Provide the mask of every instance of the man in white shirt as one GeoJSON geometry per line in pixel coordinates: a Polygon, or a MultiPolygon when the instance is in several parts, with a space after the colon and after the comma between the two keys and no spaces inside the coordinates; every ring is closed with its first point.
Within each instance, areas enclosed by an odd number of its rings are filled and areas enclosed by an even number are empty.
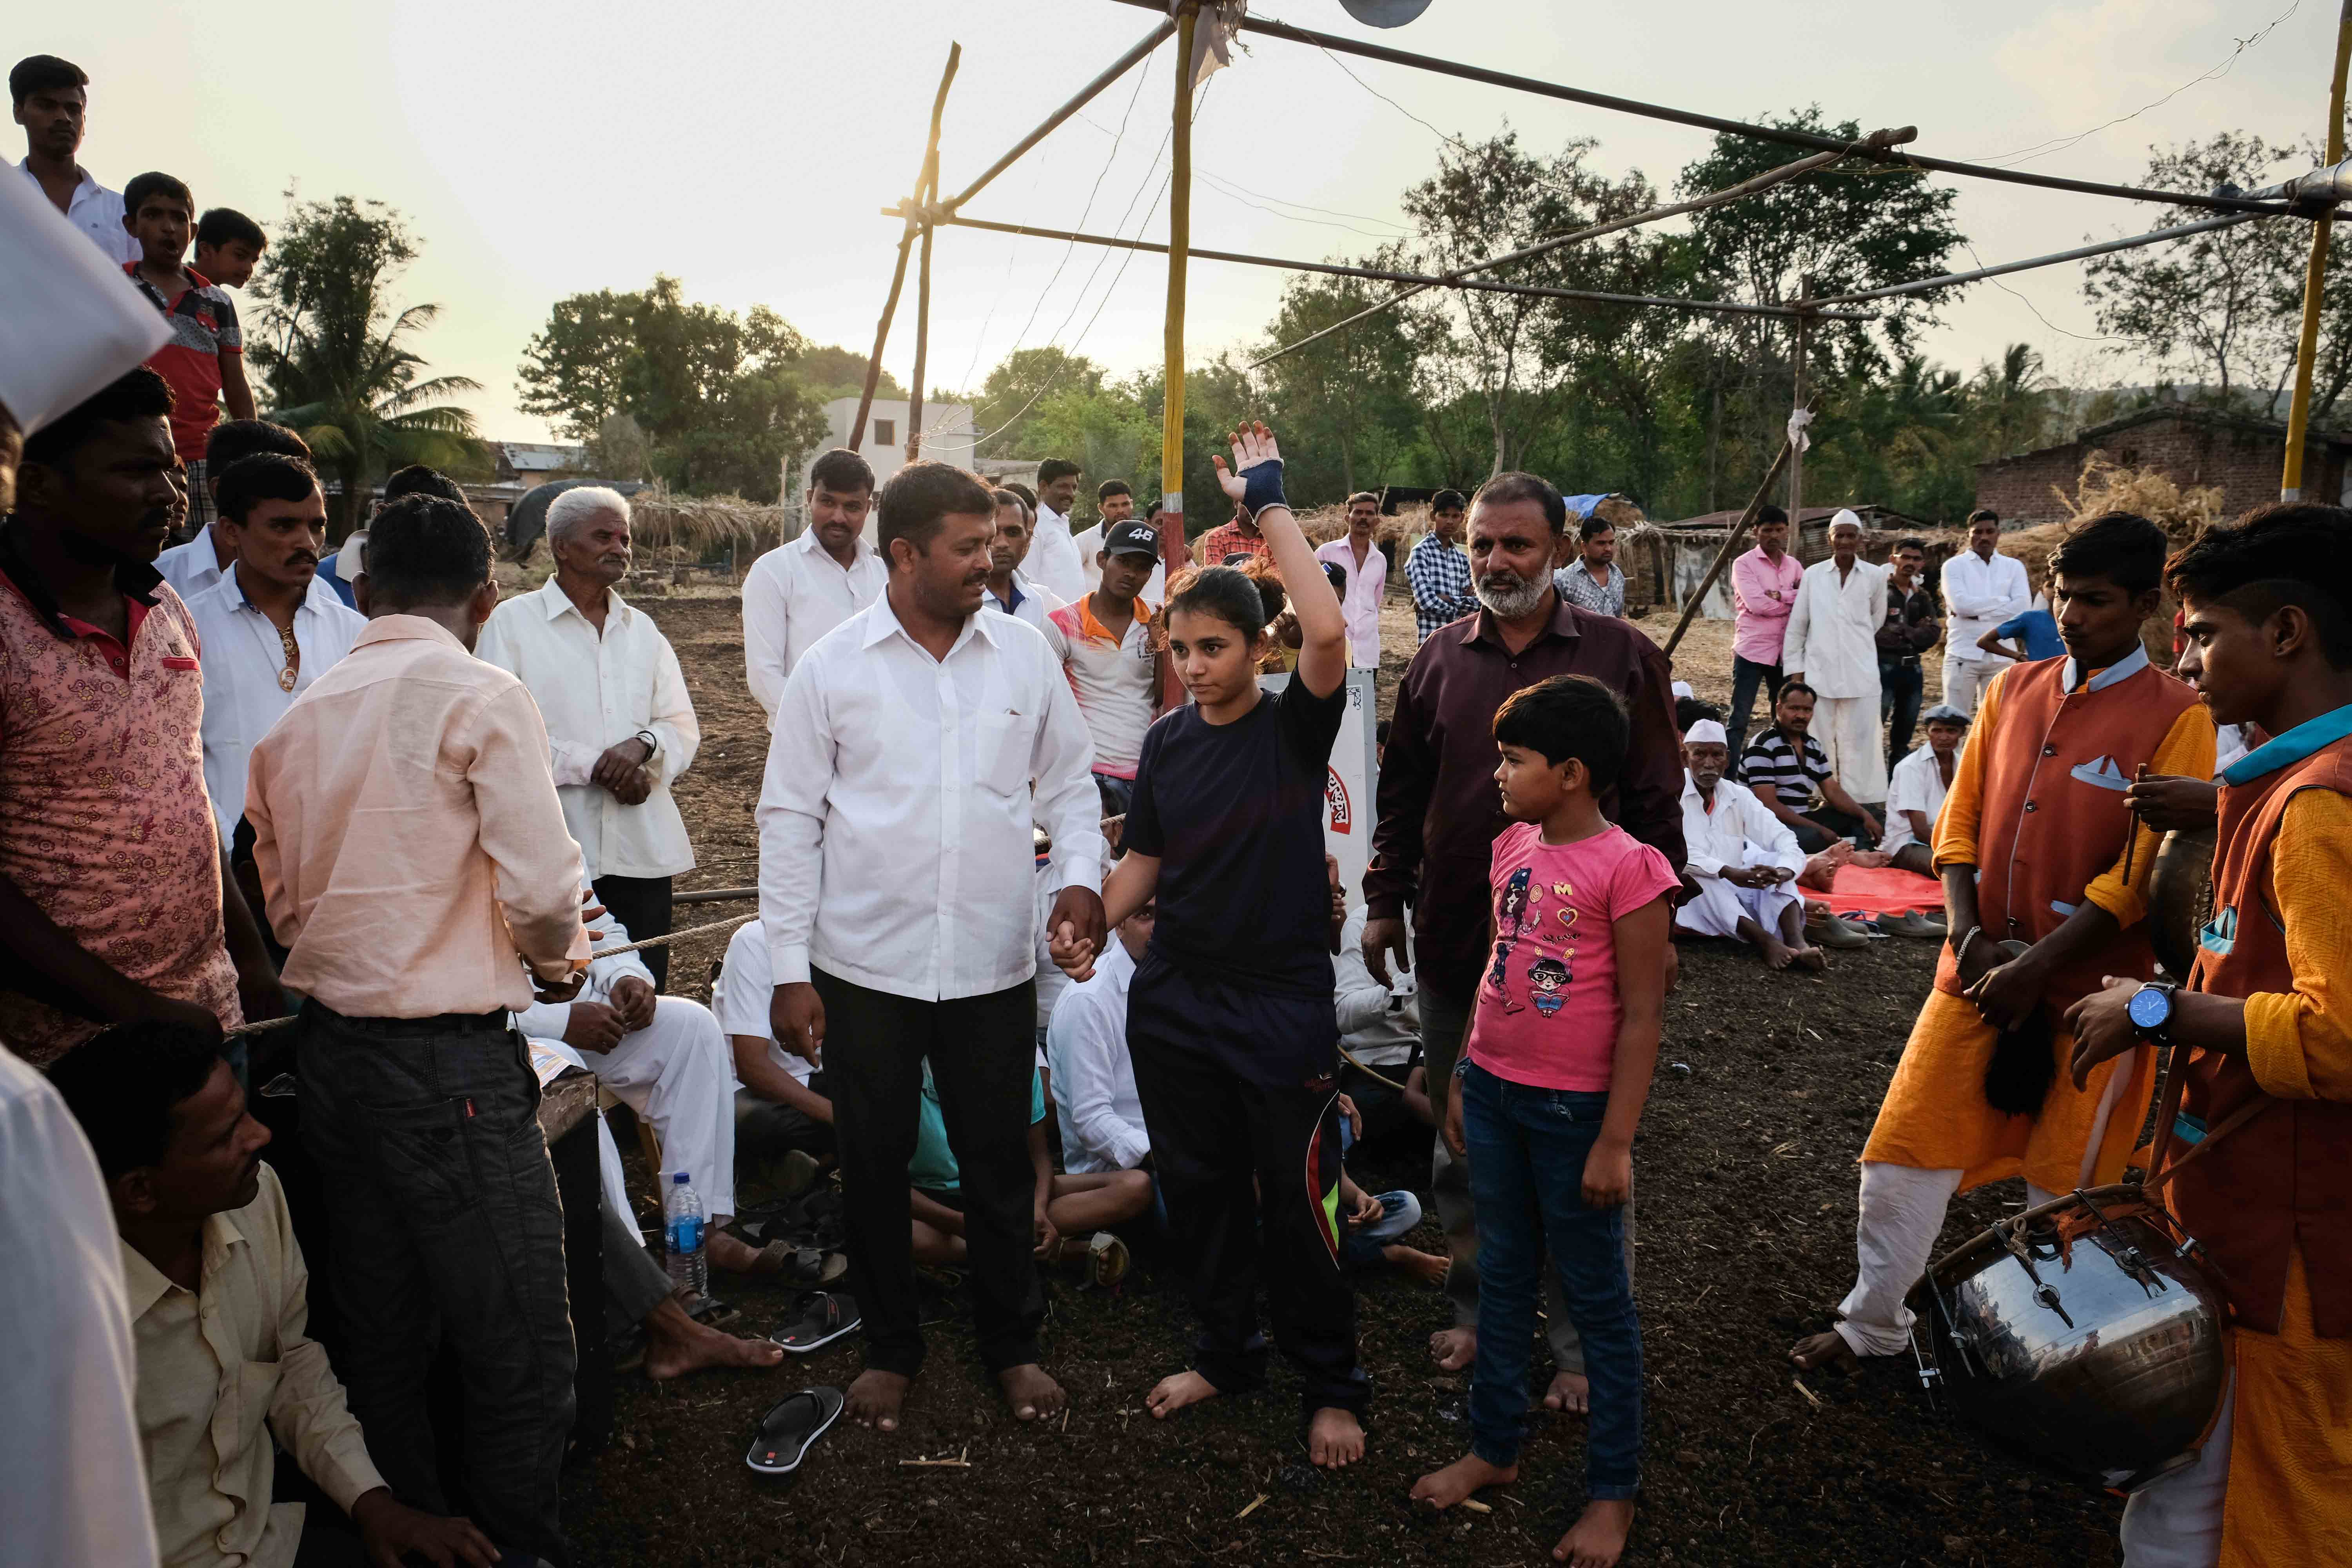
{"type": "Polygon", "coordinates": [[[221,480],[228,468],[248,456],[271,453],[310,463],[312,458],[308,447],[293,430],[267,421],[233,419],[215,426],[208,441],[205,484],[213,521],[198,529],[193,537],[159,553],[154,568],[192,607],[197,596],[218,583],[236,556],[218,513],[221,480]]]}
{"type": "Polygon", "coordinates": [[[1138,1093],[1126,1034],[1129,992],[1137,964],[1149,942],[1157,906],[1149,902],[1117,929],[1118,942],[1108,942],[1089,980],[1070,984],[1054,1010],[1046,1037],[1046,1051],[1066,1171],[1076,1174],[1144,1168],[1150,1155],[1150,1142],[1138,1093]]]}
{"type": "Polygon", "coordinates": [[[1065,670],[1093,742],[1092,770],[1110,815],[1124,815],[1130,798],[1144,735],[1160,712],[1165,657],[1151,607],[1138,596],[1163,549],[1158,527],[1129,519],[1114,526],[1099,556],[1100,585],[1075,604],[1055,608],[1045,618],[1044,632],[1047,646],[1065,670]]]}
{"type": "Polygon", "coordinates": [[[101,186],[76,160],[84,134],[88,77],[79,68],[57,57],[41,55],[23,58],[11,69],[9,82],[16,122],[26,129],[27,155],[16,167],[70,223],[118,265],[138,262],[142,255],[140,245],[123,226],[124,205],[121,193],[101,186]]]}
{"type": "Polygon", "coordinates": [[[1880,850],[1898,868],[1922,876],[1934,876],[1934,834],[1942,805],[1955,774],[1958,754],[1970,719],[1951,704],[1939,703],[1923,714],[1927,741],[1897,762],[1891,776],[1880,850]]]}
{"type": "Polygon", "coordinates": [[[1875,638],[1886,614],[1888,568],[1860,559],[1861,521],[1853,511],[1841,510],[1830,528],[1831,557],[1805,570],[1790,618],[1781,660],[1787,682],[1803,681],[1819,696],[1811,731],[1825,750],[1838,781],[1852,799],[1868,805],[1885,801],[1887,764],[1880,737],[1880,679],[1875,638]]]}
{"type": "Polygon", "coordinates": [[[233,843],[243,815],[249,752],[301,691],[348,654],[367,621],[343,604],[316,572],[325,538],[327,510],[315,473],[305,462],[270,453],[250,457],[222,473],[216,524],[229,542],[233,561],[226,576],[188,602],[199,639],[204,692],[202,731],[206,784],[222,840],[233,843]]]}
{"type": "Polygon", "coordinates": [[[995,529],[991,546],[991,565],[983,607],[1010,615],[1043,632],[1047,614],[1064,603],[1024,575],[1020,569],[1033,544],[1033,524],[1026,504],[1012,490],[1000,489],[991,492],[995,504],[995,529]]]}
{"type": "MultiPolygon", "coordinates": [[[[515,674],[530,690],[548,728],[552,772],[567,824],[585,859],[598,900],[641,939],[671,931],[673,878],[695,866],[694,853],[669,787],[693,761],[701,737],[675,650],[652,621],[613,591],[632,564],[628,502],[611,489],[583,486],[557,496],[547,512],[547,536],[558,570],[540,590],[502,603],[483,628],[476,657],[515,674]]],[[[647,950],[656,991],[666,989],[669,949],[647,950]]]]}
{"type": "Polygon", "coordinates": [[[1087,591],[1092,591],[1099,583],[1099,567],[1097,561],[1108,528],[1134,515],[1135,503],[1131,487],[1124,480],[1113,479],[1103,481],[1097,488],[1098,521],[1073,536],[1087,591]]]}
{"type": "Polygon", "coordinates": [[[834,1111],[825,1091],[822,1063],[782,1049],[774,1039],[770,1014],[774,994],[773,971],[764,923],[755,918],[732,932],[713,992],[711,1008],[730,1046],[738,1087],[735,1096],[736,1137],[742,1157],[758,1164],[798,1152],[830,1162],[835,1152],[834,1111]]]}
{"type": "Polygon", "coordinates": [[[862,536],[874,497],[875,479],[870,466],[855,451],[837,447],[820,456],[810,472],[805,503],[806,525],[802,535],[761,555],[746,574],[741,592],[747,683],[772,726],[776,707],[793,668],[819,638],[877,598],[887,575],[887,564],[862,536]]]}
{"type": "Polygon", "coordinates": [[[1358,492],[1348,499],[1347,534],[1320,545],[1315,552],[1318,560],[1340,564],[1348,574],[1341,597],[1353,668],[1379,669],[1381,651],[1381,612],[1388,579],[1388,562],[1374,538],[1380,516],[1380,498],[1370,492],[1358,492]]]}
{"type": "Polygon", "coordinates": [[[1032,1249],[1043,1239],[1026,1135],[1034,1068],[1034,822],[1048,828],[1058,892],[1050,922],[1101,947],[1101,834],[1087,731],[1062,672],[1039,634],[1011,617],[982,611],[995,520],[992,493],[963,469],[925,461],[900,470],[879,495],[877,538],[892,569],[883,597],[812,649],[795,669],[777,710],[759,809],[761,912],[776,980],[770,1032],[782,1047],[813,1061],[829,1043],[827,1087],[836,1118],[855,1295],[866,1321],[866,1369],[849,1389],[847,1411],[858,1422],[895,1431],[906,1390],[923,1359],[907,1197],[926,1056],[960,1164],[980,1352],[1020,1419],[1037,1420],[1066,1407],[1062,1390],[1036,1363],[1043,1300],[1032,1249]]]}
{"type": "Polygon", "coordinates": [[[1686,769],[1682,807],[1688,874],[1698,891],[1675,912],[1675,929],[1700,936],[1736,938],[1759,948],[1770,968],[1824,969],[1825,956],[1806,940],[1802,900],[1794,885],[1806,859],[1792,833],[1743,785],[1724,777],[1729,760],[1727,735],[1720,722],[1702,719],[1686,732],[1683,748],[1686,769]]]}
{"type": "Polygon", "coordinates": [[[2032,607],[2032,590],[2023,563],[1998,552],[2000,527],[1998,514],[1990,509],[1979,509],[1969,515],[1969,549],[1946,561],[1941,569],[1941,585],[1948,614],[1943,700],[1972,718],[1984,688],[2010,661],[1990,658],[1979,645],[1983,635],[2032,607]]]}
{"type": "Polygon", "coordinates": [[[1038,479],[1038,505],[1028,566],[1029,575],[1066,604],[1074,603],[1086,592],[1086,578],[1068,514],[1074,503],[1081,470],[1076,463],[1054,458],[1040,464],[1038,479]]]}

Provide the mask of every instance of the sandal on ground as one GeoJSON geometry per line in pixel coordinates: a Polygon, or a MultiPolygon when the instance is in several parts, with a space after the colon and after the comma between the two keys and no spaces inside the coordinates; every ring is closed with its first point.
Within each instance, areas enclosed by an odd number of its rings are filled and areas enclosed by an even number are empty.
{"type": "Polygon", "coordinates": [[[763,1416],[746,1452],[745,1462],[755,1473],[772,1476],[788,1475],[797,1470],[814,1442],[838,1419],[845,1404],[842,1391],[828,1385],[802,1390],[780,1402],[763,1416]]]}
{"type": "Polygon", "coordinates": [[[706,1327],[718,1329],[739,1321],[742,1315],[740,1309],[705,1294],[696,1294],[679,1298],[680,1305],[693,1321],[706,1327]]]}
{"type": "Polygon", "coordinates": [[[1087,1242],[1088,1280],[1097,1288],[1109,1289],[1120,1283],[1129,1270],[1130,1260],[1129,1249],[1123,1240],[1109,1231],[1098,1231],[1087,1242]]]}
{"type": "Polygon", "coordinates": [[[801,1316],[793,1322],[772,1332],[771,1340],[791,1353],[809,1354],[860,1329],[863,1316],[854,1298],[844,1292],[817,1292],[803,1302],[801,1316]]]}

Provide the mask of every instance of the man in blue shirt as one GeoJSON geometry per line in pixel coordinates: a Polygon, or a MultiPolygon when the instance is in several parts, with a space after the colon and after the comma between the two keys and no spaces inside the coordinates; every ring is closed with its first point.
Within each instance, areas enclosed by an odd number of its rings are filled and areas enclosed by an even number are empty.
{"type": "Polygon", "coordinates": [[[2065,647],[2051,611],[2038,606],[2009,619],[1981,636],[1977,646],[1993,655],[2022,662],[2042,660],[2064,656],[2065,647]]]}

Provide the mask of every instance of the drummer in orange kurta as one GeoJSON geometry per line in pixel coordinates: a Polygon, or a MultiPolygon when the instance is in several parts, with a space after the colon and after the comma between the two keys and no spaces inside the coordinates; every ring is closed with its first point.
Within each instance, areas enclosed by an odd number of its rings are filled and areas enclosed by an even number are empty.
{"type": "Polygon", "coordinates": [[[2163,1153],[2168,1204],[2216,1267],[2230,1304],[2234,1375],[2231,1398],[2197,1461],[2133,1495],[2122,1524],[2126,1568],[2236,1568],[2352,1563],[2352,923],[2344,913],[2352,878],[2352,510],[2285,504],[2256,511],[2236,528],[2210,531],[2172,564],[2200,692],[2216,722],[2252,723],[2272,738],[2222,772],[2213,879],[2215,919],[2203,931],[2189,988],[2177,994],[2120,979],[2075,1007],[2076,1074],[2095,1073],[2149,1038],[2192,1047],[2176,1143],[2163,1153]]]}
{"type": "Polygon", "coordinates": [[[2006,670],[1987,691],[1940,817],[1934,856],[1946,892],[1950,939],[1861,1160],[1857,1280],[1832,1331],[1801,1340],[1790,1353],[1799,1367],[1906,1352],[1913,1317],[1904,1300],[1924,1271],[1955,1194],[2022,1173],[2032,1200],[2117,1180],[2147,1112],[2153,1052],[2103,1065],[2079,1088],[2057,1074],[2034,1113],[2006,1114],[1987,1100],[1985,1079],[2002,1030],[2045,1025],[2053,1073],[2073,1052],[2057,1018],[2107,974],[2146,977],[2155,964],[2141,922],[2158,840],[2131,818],[2124,793],[2138,769],[2203,779],[2212,774],[2215,732],[2189,688],[2149,664],[2139,634],[2157,606],[2168,543],[2160,527],[2144,518],[2116,512],[2072,529],[2051,561],[2060,628],[2070,654],[2006,670]],[[2023,955],[2004,961],[2002,942],[2030,943],[2023,955]]]}

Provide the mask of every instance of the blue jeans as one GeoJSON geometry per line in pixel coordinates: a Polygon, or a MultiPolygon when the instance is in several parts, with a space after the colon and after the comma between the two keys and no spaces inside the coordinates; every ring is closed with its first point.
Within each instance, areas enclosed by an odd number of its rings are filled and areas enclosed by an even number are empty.
{"type": "Polygon", "coordinates": [[[1760,689],[1764,696],[1768,718],[1783,675],[1780,666],[1757,663],[1735,655],[1733,664],[1733,689],[1731,709],[1727,726],[1730,743],[1730,757],[1735,766],[1742,756],[1756,699],[1760,689]]]}
{"type": "Polygon", "coordinates": [[[1608,1094],[1538,1089],[1503,1079],[1473,1063],[1458,1080],[1480,1242],[1478,1342],[1469,1408],[1473,1451],[1494,1466],[1516,1464],[1522,1443],[1540,1272],[1547,1247],[1559,1275],[1565,1304],[1583,1346],[1591,1402],[1587,1456],[1588,1496],[1593,1500],[1629,1500],[1639,1490],[1643,1373],[1639,1321],[1624,1262],[1622,1208],[1591,1209],[1581,1202],[1581,1175],[1607,1110],[1608,1094]]]}

